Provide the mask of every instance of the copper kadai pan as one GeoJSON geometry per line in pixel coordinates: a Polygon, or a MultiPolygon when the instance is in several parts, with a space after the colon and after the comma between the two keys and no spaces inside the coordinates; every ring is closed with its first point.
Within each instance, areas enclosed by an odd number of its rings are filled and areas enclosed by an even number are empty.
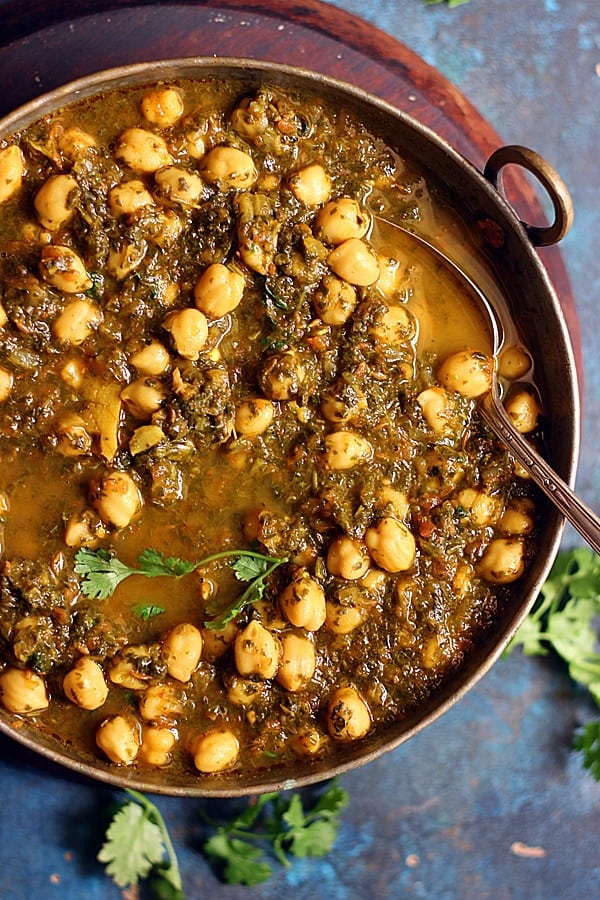
{"type": "MultiPolygon", "coordinates": [[[[563,479],[573,486],[579,449],[579,396],[573,351],[559,302],[535,248],[558,242],[568,229],[573,216],[569,196],[560,178],[544,160],[526,148],[502,147],[492,154],[482,174],[434,132],[392,106],[352,86],[312,72],[274,64],[226,58],[192,58],[133,65],[94,74],[50,92],[10,114],[0,122],[0,140],[61,107],[112,88],[183,78],[236,78],[242,92],[264,83],[314,94],[357,114],[366,126],[400,154],[416,158],[428,171],[426,177],[448,197],[463,226],[455,242],[471,248],[468,264],[461,264],[492,300],[496,297],[507,317],[514,322],[534,360],[537,385],[544,400],[547,423],[546,450],[548,461],[563,479]],[[554,221],[546,228],[522,223],[499,188],[503,168],[512,163],[532,171],[547,192],[554,208],[554,221]]],[[[152,770],[143,773],[113,766],[62,744],[59,739],[38,732],[26,719],[14,728],[14,717],[0,710],[0,730],[45,757],[84,775],[116,785],[172,795],[226,797],[299,786],[321,781],[368,762],[403,743],[444,713],[481,678],[498,657],[532,606],[558,550],[564,524],[559,512],[543,505],[539,544],[541,552],[498,616],[497,622],[460,668],[416,711],[384,730],[353,745],[341,747],[336,761],[298,760],[293,767],[272,769],[257,777],[195,776],[152,770]]],[[[443,250],[453,256],[451,234],[443,250]]]]}

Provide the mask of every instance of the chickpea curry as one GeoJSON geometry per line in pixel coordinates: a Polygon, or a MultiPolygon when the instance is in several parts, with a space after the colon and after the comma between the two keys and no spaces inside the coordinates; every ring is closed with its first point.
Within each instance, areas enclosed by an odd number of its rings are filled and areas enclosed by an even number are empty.
{"type": "MultiPolygon", "coordinates": [[[[413,711],[462,663],[535,552],[535,509],[530,482],[477,416],[477,398],[489,388],[493,365],[489,337],[469,306],[444,285],[443,272],[378,242],[372,214],[383,206],[399,221],[418,224],[435,211],[436,198],[418,165],[392,151],[344,110],[268,86],[240,95],[240,84],[206,79],[113,90],[46,116],[0,145],[0,702],[16,728],[27,717],[40,730],[113,764],[236,778],[301,758],[326,759],[413,711]]],[[[498,369],[513,386],[506,405],[521,431],[535,433],[540,406],[527,380],[531,360],[518,344],[505,348],[498,369]]]]}

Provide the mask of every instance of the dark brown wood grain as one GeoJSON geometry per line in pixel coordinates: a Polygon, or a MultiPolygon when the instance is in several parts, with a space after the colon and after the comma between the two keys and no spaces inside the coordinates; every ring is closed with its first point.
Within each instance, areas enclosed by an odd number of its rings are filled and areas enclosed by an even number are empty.
{"type": "MultiPolygon", "coordinates": [[[[500,136],[447,79],[398,41],[354,15],[319,0],[280,3],[276,0],[223,0],[184,2],[169,0],[14,0],[3,5],[0,34],[0,115],[54,87],[97,70],[137,62],[186,56],[222,56],[269,60],[315,70],[353,84],[380,97],[429,126],[481,170],[491,152],[502,144],[500,136]]],[[[561,301],[579,361],[579,330],[571,288],[559,249],[555,247],[540,252],[561,301]]],[[[530,180],[519,172],[511,173],[507,188],[510,200],[522,219],[533,224],[543,224],[543,208],[530,180]]]]}

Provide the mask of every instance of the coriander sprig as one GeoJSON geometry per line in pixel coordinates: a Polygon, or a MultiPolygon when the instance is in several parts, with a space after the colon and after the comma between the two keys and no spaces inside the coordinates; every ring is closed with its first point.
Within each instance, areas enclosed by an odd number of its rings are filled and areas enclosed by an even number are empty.
{"type": "Polygon", "coordinates": [[[128,788],[126,792],[132,798],[117,810],[106,832],[106,839],[97,856],[98,860],[106,864],[106,872],[120,888],[134,885],[152,875],[151,885],[154,895],[162,900],[184,900],[183,886],[176,854],[167,826],[158,808],[144,795],[128,788]]]}
{"type": "MultiPolygon", "coordinates": [[[[600,653],[598,649],[597,619],[600,615],[600,558],[585,546],[559,553],[550,573],[541,589],[539,598],[532,611],[522,624],[507,649],[507,653],[519,645],[526,655],[545,655],[552,650],[566,662],[571,679],[589,690],[596,703],[600,706],[600,653]]],[[[587,723],[575,736],[574,747],[583,753],[583,763],[596,780],[600,781],[600,720],[587,723]]]]}
{"type": "MultiPolygon", "coordinates": [[[[339,826],[339,816],[348,803],[348,795],[334,780],[312,808],[305,809],[300,795],[297,791],[290,795],[274,792],[261,795],[231,822],[217,825],[215,833],[202,845],[204,852],[227,884],[257,885],[271,877],[273,870],[264,852],[270,848],[278,861],[287,868],[291,865],[289,857],[324,857],[333,847],[339,826]]],[[[215,826],[214,820],[204,817],[211,825],[215,826]]]]}
{"type": "Polygon", "coordinates": [[[589,689],[596,702],[600,705],[600,654],[597,650],[598,636],[595,626],[595,619],[600,613],[600,558],[586,547],[579,547],[559,554],[551,571],[540,591],[540,596],[533,610],[523,623],[509,646],[508,651],[521,644],[526,655],[546,655],[551,648],[567,663],[571,679],[589,689]]]}
{"type": "Polygon", "coordinates": [[[131,567],[119,560],[117,556],[103,549],[92,550],[88,548],[80,548],[75,555],[75,572],[81,576],[81,590],[84,595],[101,600],[111,597],[121,582],[134,575],[150,577],[166,576],[180,578],[212,563],[228,559],[237,580],[248,584],[243,593],[224,608],[220,608],[213,602],[206,608],[211,619],[206,622],[206,627],[220,631],[247,606],[256,602],[263,597],[268,577],[280,566],[288,561],[287,557],[276,558],[251,550],[226,550],[208,556],[196,562],[182,560],[176,557],[167,557],[154,549],[146,549],[139,555],[137,567],[131,567]]]}

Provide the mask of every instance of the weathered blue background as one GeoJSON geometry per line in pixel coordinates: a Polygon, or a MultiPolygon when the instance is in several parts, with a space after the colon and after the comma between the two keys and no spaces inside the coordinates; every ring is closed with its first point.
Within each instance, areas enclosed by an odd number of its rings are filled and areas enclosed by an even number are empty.
{"type": "MultiPolygon", "coordinates": [[[[600,896],[600,786],[584,771],[570,746],[574,728],[598,713],[587,696],[571,686],[562,667],[551,660],[527,659],[518,654],[497,664],[481,683],[445,716],[403,747],[341,780],[352,796],[334,852],[323,861],[298,861],[260,889],[220,887],[197,850],[203,833],[199,814],[202,802],[160,798],[158,802],[172,828],[189,900],[218,896],[259,900],[281,897],[340,900],[368,897],[515,900],[565,900],[600,896]],[[528,857],[514,851],[519,842],[534,850],[528,857]]],[[[339,0],[337,5],[396,37],[449,78],[496,129],[504,142],[530,145],[553,163],[569,186],[576,209],[575,227],[562,245],[581,321],[585,374],[583,442],[578,488],[593,507],[600,509],[600,471],[595,459],[600,442],[600,379],[597,314],[600,297],[600,0],[474,0],[450,11],[445,5],[425,7],[420,0],[339,0]]],[[[102,810],[116,793],[49,767],[6,740],[1,740],[0,899],[10,900],[75,900],[122,897],[94,860],[103,832],[102,810]]]]}

